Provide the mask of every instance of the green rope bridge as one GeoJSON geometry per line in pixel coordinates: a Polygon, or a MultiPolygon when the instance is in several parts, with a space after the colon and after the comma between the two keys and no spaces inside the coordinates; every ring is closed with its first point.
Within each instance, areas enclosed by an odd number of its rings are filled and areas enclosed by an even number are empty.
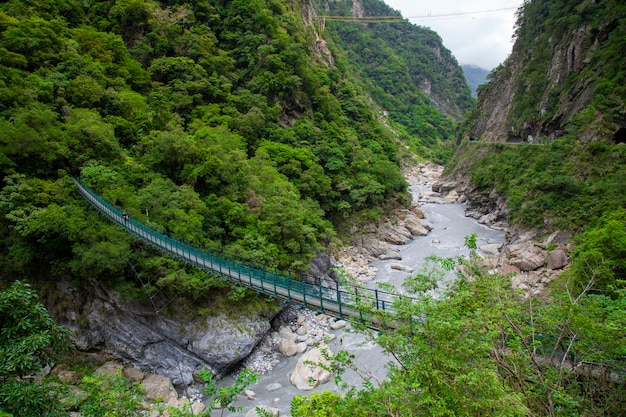
{"type": "Polygon", "coordinates": [[[124,216],[122,212],[111,205],[78,179],[73,178],[81,195],[93,207],[113,223],[132,235],[170,256],[199,268],[211,274],[222,277],[236,284],[263,294],[324,312],[339,317],[359,317],[361,321],[376,322],[373,318],[364,318],[359,305],[367,305],[381,311],[388,311],[392,309],[393,295],[376,289],[355,288],[345,288],[336,283],[334,288],[298,281],[286,276],[249,266],[244,263],[214,255],[205,250],[194,247],[164,235],[133,219],[124,216]]]}

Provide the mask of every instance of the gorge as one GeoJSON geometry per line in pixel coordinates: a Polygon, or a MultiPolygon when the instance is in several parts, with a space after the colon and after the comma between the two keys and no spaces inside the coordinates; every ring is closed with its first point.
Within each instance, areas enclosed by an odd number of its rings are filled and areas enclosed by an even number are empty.
{"type": "MultiPolygon", "coordinates": [[[[7,0],[0,5],[0,249],[0,416],[99,416],[97,405],[134,416],[144,407],[137,387],[149,387],[152,411],[185,417],[211,411],[185,410],[173,385],[199,397],[200,379],[219,380],[243,363],[269,363],[287,373],[298,354],[321,342],[354,341],[334,319],[284,306],[282,302],[228,283],[142,243],[94,211],[76,190],[76,176],[119,211],[163,236],[268,270],[289,271],[295,282],[322,282],[331,287],[346,276],[333,268],[341,267],[366,287],[405,280],[407,295],[392,311],[374,311],[395,324],[372,333],[358,322],[351,326],[392,359],[383,380],[338,394],[320,389],[290,404],[291,417],[326,415],[549,415],[621,415],[625,406],[626,246],[625,45],[626,6],[617,0],[530,0],[519,9],[512,55],[491,73],[474,101],[458,64],[436,33],[402,20],[398,13],[379,0],[139,0],[35,1],[7,0]],[[459,273],[443,290],[435,291],[434,274],[420,272],[421,259],[408,251],[441,249],[445,266],[459,273]],[[464,247],[467,222],[482,232],[487,225],[496,230],[464,247]],[[64,404],[69,386],[76,399],[64,404]]],[[[271,407],[278,393],[259,387],[258,402],[271,407]]],[[[348,366],[349,353],[328,366],[348,366]]],[[[280,399],[280,412],[287,413],[287,399],[280,399]]],[[[255,401],[239,397],[247,408],[255,401]]]]}

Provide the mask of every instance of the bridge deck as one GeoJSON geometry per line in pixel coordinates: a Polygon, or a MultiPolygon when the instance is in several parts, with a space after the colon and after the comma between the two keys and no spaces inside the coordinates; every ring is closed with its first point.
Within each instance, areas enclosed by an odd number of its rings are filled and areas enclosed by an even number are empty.
{"type": "Polygon", "coordinates": [[[80,194],[97,210],[115,224],[145,242],[167,254],[208,272],[222,277],[234,283],[270,296],[296,303],[340,317],[348,316],[364,318],[358,307],[359,303],[366,303],[379,310],[390,310],[392,306],[392,295],[383,291],[366,289],[344,288],[337,284],[335,289],[299,281],[275,273],[252,267],[240,262],[223,258],[168,237],[131,218],[124,218],[123,213],[104,200],[79,180],[74,178],[80,194]]]}

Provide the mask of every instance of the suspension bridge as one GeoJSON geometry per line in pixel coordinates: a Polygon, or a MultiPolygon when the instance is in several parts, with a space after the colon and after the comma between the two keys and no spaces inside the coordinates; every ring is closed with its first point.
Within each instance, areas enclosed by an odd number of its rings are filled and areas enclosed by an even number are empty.
{"type": "Polygon", "coordinates": [[[212,253],[206,250],[189,245],[164,235],[129,217],[102,198],[77,178],[73,177],[81,196],[93,207],[110,221],[130,234],[168,255],[214,275],[221,277],[235,284],[271,297],[294,303],[338,317],[355,317],[370,323],[379,323],[375,313],[365,318],[362,306],[368,306],[376,312],[392,311],[393,295],[380,290],[357,287],[345,287],[336,282],[334,288],[296,280],[284,275],[262,269],[212,253]]]}

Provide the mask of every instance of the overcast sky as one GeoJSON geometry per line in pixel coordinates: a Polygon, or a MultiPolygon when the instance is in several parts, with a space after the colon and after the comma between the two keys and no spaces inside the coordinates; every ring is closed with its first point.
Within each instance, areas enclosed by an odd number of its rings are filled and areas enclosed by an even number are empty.
{"type": "Polygon", "coordinates": [[[522,0],[481,0],[481,2],[462,0],[382,0],[393,8],[400,11],[405,18],[417,25],[429,27],[440,35],[443,40],[444,46],[450,50],[460,64],[472,64],[490,70],[502,62],[511,53],[513,28],[515,23],[515,13],[517,9],[523,2],[522,0]]]}

